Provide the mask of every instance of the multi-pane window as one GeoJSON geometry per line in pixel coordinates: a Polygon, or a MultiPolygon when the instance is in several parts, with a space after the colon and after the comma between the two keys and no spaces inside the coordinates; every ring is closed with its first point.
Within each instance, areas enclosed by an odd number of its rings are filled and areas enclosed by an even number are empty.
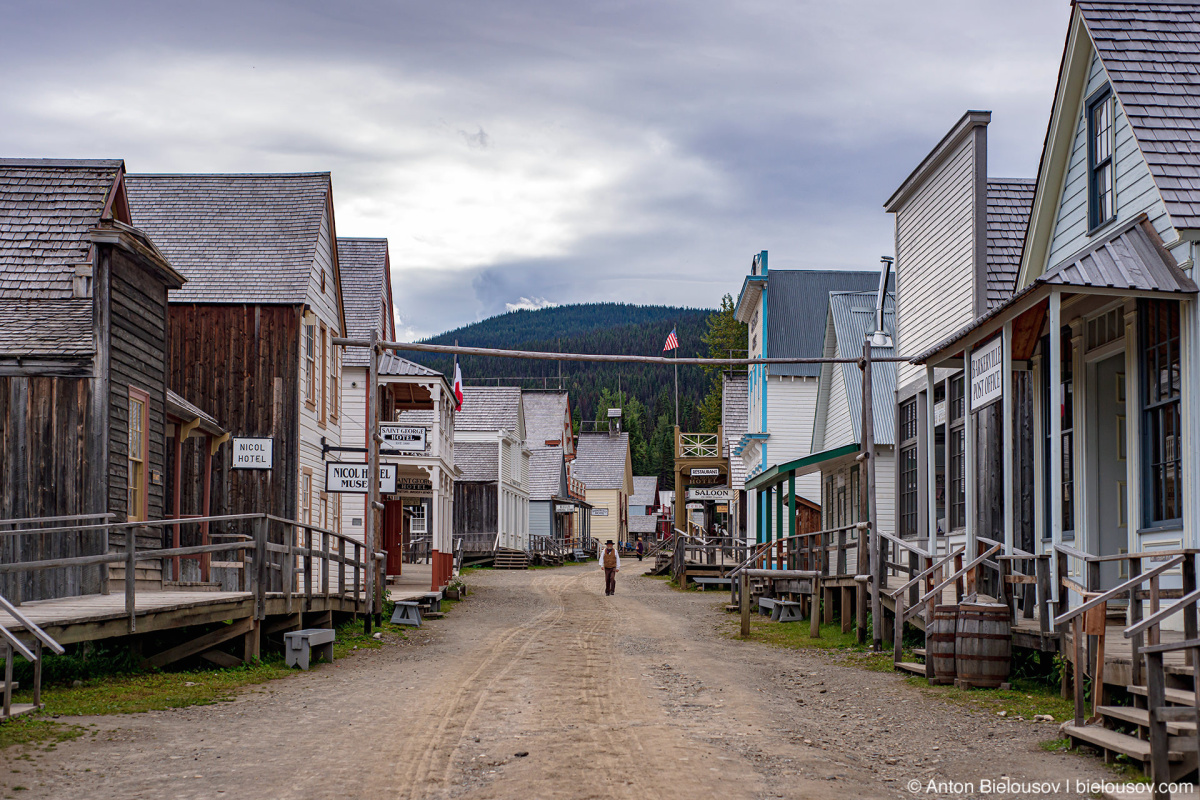
{"type": "Polygon", "coordinates": [[[426,506],[422,503],[411,507],[411,525],[410,529],[413,534],[423,534],[427,533],[427,513],[426,506]]]}
{"type": "Polygon", "coordinates": [[[835,527],[836,523],[836,515],[834,503],[834,475],[828,475],[825,481],[824,506],[825,526],[827,530],[835,527]]]}
{"type": "Polygon", "coordinates": [[[1176,301],[1148,300],[1141,303],[1140,312],[1142,332],[1142,405],[1145,430],[1144,469],[1146,482],[1145,523],[1152,526],[1182,519],[1181,376],[1179,306],[1176,301]]]}
{"type": "Polygon", "coordinates": [[[300,499],[301,517],[302,523],[313,524],[312,515],[313,489],[313,474],[311,468],[302,468],[301,479],[301,495],[300,499]]]}
{"type": "Polygon", "coordinates": [[[917,439],[917,407],[915,398],[900,405],[899,412],[900,445],[898,466],[900,486],[899,521],[900,536],[905,537],[916,537],[918,524],[917,500],[918,496],[917,439]]]}
{"type": "MultiPolygon", "coordinates": [[[[1074,539],[1074,417],[1073,408],[1074,400],[1073,361],[1075,343],[1072,341],[1070,328],[1063,326],[1061,334],[1060,367],[1060,384],[1056,387],[1050,387],[1049,336],[1042,338],[1042,351],[1048,355],[1043,361],[1043,384],[1045,391],[1043,406],[1043,429],[1045,433],[1044,461],[1049,466],[1053,447],[1061,448],[1061,482],[1058,489],[1061,495],[1062,516],[1061,521],[1064,539],[1074,539]],[[1051,430],[1052,413],[1059,413],[1061,423],[1061,439],[1057,444],[1053,442],[1051,430]]],[[[1050,468],[1046,466],[1045,505],[1048,521],[1052,505],[1050,468]]],[[[1047,524],[1047,535],[1053,527],[1047,524]]]]}
{"type": "Polygon", "coordinates": [[[861,514],[861,493],[860,470],[859,465],[854,465],[850,467],[849,480],[849,505],[850,507],[848,523],[857,523],[862,519],[861,514]]]}
{"type": "Polygon", "coordinates": [[[965,468],[965,378],[960,374],[949,379],[949,398],[948,407],[949,435],[948,442],[949,490],[948,529],[953,530],[964,528],[966,521],[965,495],[966,491],[965,468]]]}
{"type": "Polygon", "coordinates": [[[317,351],[316,336],[317,326],[313,324],[304,324],[303,329],[303,344],[302,348],[303,370],[303,376],[306,402],[309,407],[315,407],[316,401],[316,355],[317,351]]]}
{"type": "Polygon", "coordinates": [[[1088,129],[1089,191],[1089,222],[1092,229],[1103,225],[1115,216],[1115,198],[1113,153],[1114,129],[1114,104],[1112,92],[1106,88],[1088,103],[1087,125],[1088,129]]]}
{"type": "Polygon", "coordinates": [[[127,517],[128,521],[145,521],[147,516],[146,472],[147,448],[148,394],[135,389],[129,389],[128,452],[128,494],[127,517]]]}
{"type": "Polygon", "coordinates": [[[339,415],[340,393],[341,349],[339,346],[332,346],[329,393],[330,399],[330,418],[336,421],[339,415]]]}

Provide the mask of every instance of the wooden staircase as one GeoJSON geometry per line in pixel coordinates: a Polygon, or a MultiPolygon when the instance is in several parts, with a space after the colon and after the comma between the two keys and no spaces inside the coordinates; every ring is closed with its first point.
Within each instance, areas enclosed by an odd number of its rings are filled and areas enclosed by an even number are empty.
{"type": "MultiPolygon", "coordinates": [[[[1144,707],[1104,705],[1097,708],[1098,718],[1081,726],[1071,723],[1063,725],[1063,734],[1075,745],[1085,745],[1100,751],[1107,763],[1112,763],[1116,756],[1122,755],[1135,762],[1149,775],[1153,750],[1151,743],[1151,711],[1144,707]]],[[[1168,711],[1165,726],[1167,737],[1167,760],[1169,764],[1170,780],[1175,781],[1196,770],[1198,765],[1196,742],[1197,726],[1195,721],[1168,719],[1172,714],[1168,711]]],[[[1166,709],[1195,710],[1195,697],[1193,692],[1175,689],[1165,689],[1166,709]]],[[[1126,689],[1144,704],[1148,693],[1147,686],[1131,685],[1126,689]]]]}
{"type": "Polygon", "coordinates": [[[529,557],[527,552],[523,550],[508,548],[497,548],[494,556],[493,563],[494,568],[499,569],[524,570],[529,568],[529,557]]]}
{"type": "Polygon", "coordinates": [[[62,655],[65,651],[63,647],[25,616],[5,598],[0,597],[0,608],[16,621],[26,636],[19,637],[4,627],[0,627],[0,652],[4,657],[5,669],[0,681],[0,722],[41,709],[41,683],[43,647],[50,649],[55,654],[62,655]],[[12,692],[20,687],[13,679],[14,660],[17,654],[34,664],[33,703],[12,703],[12,692]]]}

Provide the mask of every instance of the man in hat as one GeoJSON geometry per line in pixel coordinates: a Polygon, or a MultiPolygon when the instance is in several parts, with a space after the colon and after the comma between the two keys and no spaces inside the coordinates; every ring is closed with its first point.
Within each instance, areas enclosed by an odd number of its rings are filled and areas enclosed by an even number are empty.
{"type": "Polygon", "coordinates": [[[607,540],[604,549],[601,553],[600,559],[605,575],[605,593],[607,597],[615,594],[615,576],[620,567],[620,559],[619,554],[615,549],[613,540],[607,540]]]}

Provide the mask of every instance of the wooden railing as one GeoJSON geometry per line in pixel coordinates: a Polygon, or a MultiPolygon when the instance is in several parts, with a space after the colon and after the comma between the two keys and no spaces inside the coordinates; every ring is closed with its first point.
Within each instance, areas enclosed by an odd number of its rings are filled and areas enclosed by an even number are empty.
{"type": "Polygon", "coordinates": [[[565,553],[561,544],[553,536],[531,536],[529,552],[543,561],[552,564],[562,564],[565,559],[565,553]]]}
{"type": "Polygon", "coordinates": [[[3,639],[5,668],[4,686],[1,719],[9,719],[12,715],[12,698],[14,655],[19,654],[33,664],[33,676],[32,699],[34,707],[41,708],[42,651],[43,645],[56,654],[61,655],[65,653],[65,649],[37,625],[20,612],[12,603],[0,595],[0,609],[6,612],[26,631],[33,636],[32,645],[27,645],[6,628],[0,626],[0,639],[3,639]]]}
{"type": "Polygon", "coordinates": [[[679,433],[676,458],[718,458],[722,456],[720,437],[714,433],[679,433]]]}
{"type": "MultiPolygon", "coordinates": [[[[42,534],[88,531],[125,534],[125,552],[90,555],[0,564],[0,574],[20,574],[78,566],[123,564],[124,568],[124,592],[129,634],[136,632],[137,565],[146,562],[221,553],[233,556],[238,573],[236,590],[253,594],[256,620],[264,618],[267,592],[282,593],[290,614],[294,596],[303,596],[310,607],[315,587],[319,584],[319,593],[349,598],[373,611],[382,607],[381,552],[369,559],[362,542],[338,532],[266,514],[243,514],[196,518],[64,526],[35,529],[42,534]],[[223,536],[232,540],[216,544],[138,550],[137,530],[157,530],[183,524],[230,526],[234,523],[247,533],[226,532],[223,536]],[[374,569],[375,598],[366,596],[366,569],[374,569]]],[[[0,537],[17,536],[31,532],[25,528],[0,531],[0,537]]]]}

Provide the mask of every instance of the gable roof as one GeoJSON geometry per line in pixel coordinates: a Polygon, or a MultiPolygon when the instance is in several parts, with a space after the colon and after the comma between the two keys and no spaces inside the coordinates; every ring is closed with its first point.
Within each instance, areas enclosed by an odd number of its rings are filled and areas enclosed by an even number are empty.
{"type": "Polygon", "coordinates": [[[1179,268],[1143,213],[1115,231],[1103,240],[1085,248],[1038,278],[1037,283],[1051,285],[1117,289],[1135,292],[1196,293],[1198,286],[1179,268]]]}
{"type": "MultiPolygon", "coordinates": [[[[338,237],[337,242],[337,256],[341,279],[342,296],[346,315],[346,338],[368,339],[373,329],[383,341],[392,341],[395,335],[389,278],[388,242],[386,238],[352,238],[338,237]]],[[[349,347],[344,350],[343,365],[362,368],[370,363],[368,349],[360,347],[349,347]]]]}
{"type": "Polygon", "coordinates": [[[526,426],[526,442],[532,448],[545,448],[547,441],[560,441],[558,447],[562,447],[561,441],[564,435],[568,402],[567,392],[549,392],[525,391],[522,396],[526,426]]]}
{"type": "Polygon", "coordinates": [[[331,187],[329,172],[288,174],[134,175],[125,176],[133,223],[146,231],[189,282],[169,296],[172,303],[240,303],[301,305],[305,302],[323,220],[330,213],[331,187]]]}
{"type": "MultiPolygon", "coordinates": [[[[414,376],[445,377],[440,373],[425,366],[405,359],[391,350],[385,350],[380,356],[379,360],[378,371],[380,375],[403,376],[414,376]]],[[[354,350],[366,350],[362,348],[346,348],[345,352],[347,356],[354,350]]],[[[358,366],[365,366],[369,363],[364,356],[363,363],[358,366]]]]}
{"type": "MultiPolygon", "coordinates": [[[[836,291],[870,291],[878,289],[879,273],[867,271],[794,270],[769,270],[767,278],[767,357],[820,358],[823,352],[828,295],[836,291]]],[[[821,364],[771,364],[768,371],[773,375],[818,377],[821,364]]]]}
{"type": "Polygon", "coordinates": [[[454,447],[454,463],[461,471],[461,476],[456,480],[478,482],[498,482],[498,444],[494,442],[455,442],[454,447]]]}
{"type": "Polygon", "coordinates": [[[493,432],[504,429],[516,434],[520,427],[522,408],[521,388],[517,387],[463,387],[464,397],[461,410],[456,413],[455,424],[455,431],[493,432]]]}
{"type": "Polygon", "coordinates": [[[1200,228],[1200,160],[1197,156],[1200,124],[1200,5],[1195,2],[1158,2],[1142,0],[1131,2],[1080,0],[1076,5],[1132,129],[1175,228],[1200,228]]]}
{"type": "MultiPolygon", "coordinates": [[[[829,314],[832,319],[839,354],[843,355],[862,353],[864,339],[875,329],[876,292],[834,292],[829,295],[829,314]]],[[[873,402],[873,418],[876,444],[894,444],[895,407],[894,398],[897,386],[895,362],[872,362],[872,390],[874,398],[884,398],[884,402],[873,402]]],[[[831,380],[844,380],[852,427],[856,441],[862,442],[862,373],[856,364],[837,364],[831,373],[831,380]]],[[[891,336],[895,337],[895,296],[890,292],[885,295],[884,312],[884,328],[891,336]]],[[[895,355],[894,348],[872,347],[872,356],[889,357],[895,355]]]]}
{"type": "Polygon", "coordinates": [[[565,463],[562,452],[557,448],[540,448],[531,451],[529,465],[529,492],[531,500],[548,500],[559,495],[565,471],[565,463]]]}
{"type": "Polygon", "coordinates": [[[630,506],[657,506],[657,496],[658,476],[633,476],[633,482],[634,490],[628,501],[630,506]]]}
{"type": "Polygon", "coordinates": [[[124,170],[124,163],[121,159],[95,160],[0,159],[0,295],[7,300],[45,298],[67,299],[74,297],[75,267],[91,263],[89,232],[106,216],[106,210],[124,170]]]}
{"type": "Polygon", "coordinates": [[[627,463],[629,452],[629,433],[622,433],[616,436],[610,436],[607,432],[595,433],[587,433],[581,432],[577,443],[577,456],[574,462],[574,473],[584,482],[588,489],[611,489],[620,490],[624,488],[627,463]]]}
{"type": "Polygon", "coordinates": [[[1017,179],[989,178],[987,182],[987,253],[986,276],[987,308],[991,309],[1007,300],[1015,290],[1024,242],[1036,185],[1035,179],[1017,179]]]}

